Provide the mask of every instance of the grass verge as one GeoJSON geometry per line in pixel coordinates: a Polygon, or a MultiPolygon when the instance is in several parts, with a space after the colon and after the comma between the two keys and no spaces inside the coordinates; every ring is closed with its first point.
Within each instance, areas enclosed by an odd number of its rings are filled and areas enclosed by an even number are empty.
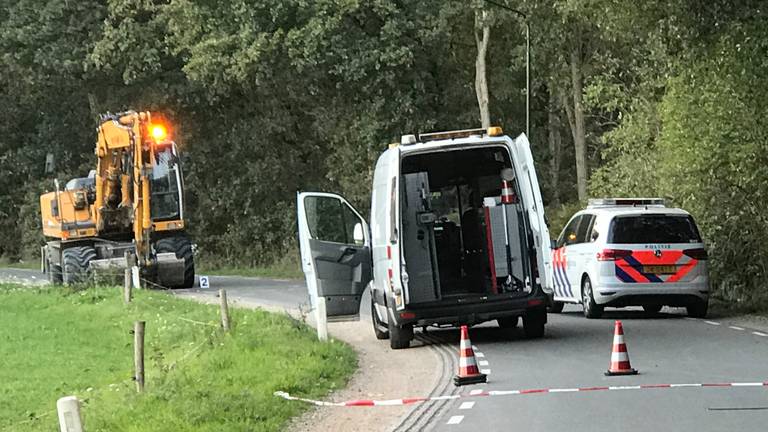
{"type": "Polygon", "coordinates": [[[0,357],[6,366],[0,369],[0,431],[42,431],[59,430],[54,404],[59,397],[74,394],[84,400],[84,424],[87,431],[280,431],[289,418],[300,413],[306,406],[281,400],[272,395],[277,389],[318,398],[344,385],[356,366],[356,357],[351,348],[340,342],[318,343],[308,327],[288,317],[257,310],[233,309],[230,314],[235,327],[226,335],[219,328],[217,307],[176,298],[157,291],[138,291],[132,304],[124,306],[117,288],[91,288],[75,291],[58,288],[32,288],[0,284],[0,357]],[[131,329],[135,320],[146,320],[146,391],[139,396],[132,381],[133,353],[131,329]]]}
{"type": "Polygon", "coordinates": [[[40,263],[39,258],[35,260],[21,260],[15,261],[4,257],[0,257],[0,268],[10,268],[33,269],[40,270],[40,263]]]}

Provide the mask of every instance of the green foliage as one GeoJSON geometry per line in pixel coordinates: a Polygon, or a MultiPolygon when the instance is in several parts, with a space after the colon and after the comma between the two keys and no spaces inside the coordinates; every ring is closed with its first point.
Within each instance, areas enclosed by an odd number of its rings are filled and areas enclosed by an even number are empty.
{"type": "MultiPolygon", "coordinates": [[[[84,175],[93,167],[94,128],[99,112],[129,109],[159,110],[169,119],[183,154],[188,226],[208,268],[287,268],[281,262],[296,249],[295,191],[320,190],[344,194],[361,212],[368,213],[372,167],[380,151],[404,133],[476,127],[478,122],[474,85],[474,2],[370,0],[239,0],[215,2],[197,0],[80,2],[76,1],[4,1],[0,14],[0,101],[3,107],[0,134],[0,255],[11,260],[35,258],[41,238],[36,213],[38,192],[51,188],[54,174],[61,180],[84,175]],[[56,173],[44,173],[44,160],[49,152],[56,160],[56,173]]],[[[764,259],[742,260],[725,246],[738,233],[748,232],[747,246],[758,252],[765,224],[760,210],[764,95],[762,78],[765,7],[760,0],[706,3],[688,0],[653,0],[630,3],[613,0],[545,0],[517,5],[529,18],[532,30],[531,142],[547,202],[575,202],[574,103],[574,73],[581,77],[590,196],[664,195],[694,212],[713,246],[712,279],[731,298],[749,298],[764,275],[764,259]],[[562,148],[547,145],[550,130],[562,139],[562,148]],[[730,272],[738,263],[746,271],[730,272]]],[[[488,56],[491,120],[513,136],[524,129],[525,72],[524,27],[520,16],[483,4],[491,12],[492,34],[488,56]]],[[[568,204],[548,214],[554,229],[577,204],[568,204]]]]}
{"type": "Polygon", "coordinates": [[[552,239],[557,239],[560,234],[567,223],[574,214],[585,207],[585,204],[577,201],[571,203],[554,206],[549,206],[545,209],[547,217],[548,226],[552,239]]]}
{"type": "Polygon", "coordinates": [[[111,288],[91,288],[80,291],[0,285],[0,325],[3,329],[0,357],[15,367],[0,369],[0,394],[4,395],[0,409],[0,431],[50,431],[58,427],[54,401],[63,396],[74,394],[84,401],[83,415],[86,428],[93,431],[274,431],[283,430],[285,422],[307,406],[286,402],[273,396],[273,391],[282,390],[312,397],[321,397],[331,390],[342,386],[355,367],[355,354],[349,347],[338,342],[319,343],[311,329],[287,317],[256,310],[231,309],[232,331],[226,335],[219,329],[217,307],[179,299],[161,292],[137,291],[134,302],[127,306],[122,304],[119,290],[111,288]],[[131,379],[133,370],[131,329],[135,320],[146,320],[146,391],[139,396],[131,379]]]}
{"type": "Polygon", "coordinates": [[[710,268],[714,285],[727,299],[748,301],[766,297],[762,282],[767,275],[768,259],[764,243],[768,237],[768,212],[764,203],[768,197],[768,146],[768,125],[766,121],[768,78],[765,73],[768,55],[767,19],[757,19],[732,29],[707,51],[707,55],[683,65],[684,72],[672,80],[661,107],[663,131],[659,144],[659,185],[662,192],[674,197],[694,214],[702,228],[711,250],[710,268]]]}

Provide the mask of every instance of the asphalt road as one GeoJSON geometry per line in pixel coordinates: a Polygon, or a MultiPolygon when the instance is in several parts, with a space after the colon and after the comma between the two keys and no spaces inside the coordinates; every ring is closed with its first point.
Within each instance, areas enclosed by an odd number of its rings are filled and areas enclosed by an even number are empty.
{"type": "MultiPolygon", "coordinates": [[[[465,387],[464,394],[474,389],[491,390],[509,390],[691,383],[768,382],[768,335],[756,330],[716,320],[695,320],[684,317],[683,310],[665,308],[665,313],[650,317],[640,310],[610,311],[601,320],[588,320],[581,316],[581,307],[568,306],[563,314],[550,314],[546,338],[539,340],[524,340],[521,330],[508,333],[489,325],[471,329],[472,341],[484,357],[476,359],[488,363],[480,369],[491,369],[487,384],[465,387]],[[615,319],[622,320],[631,364],[641,372],[636,376],[607,377],[615,319]]],[[[763,431],[768,427],[768,387],[709,387],[705,388],[664,388],[633,390],[544,393],[468,398],[453,402],[454,406],[441,418],[435,420],[435,430],[478,431],[524,430],[545,431],[763,431]]],[[[447,340],[459,338],[456,331],[432,332],[447,340]]]]}
{"type": "MultiPolygon", "coordinates": [[[[479,354],[480,369],[490,369],[488,384],[463,387],[460,393],[467,394],[472,390],[513,390],[554,388],[558,389],[606,386],[632,386],[642,384],[688,384],[768,381],[768,333],[745,325],[716,319],[696,320],[685,318],[683,310],[665,308],[661,314],[649,316],[640,310],[607,311],[603,320],[586,320],[577,306],[567,306],[563,314],[550,314],[546,337],[539,340],[525,340],[520,329],[504,331],[489,323],[472,329],[470,335],[479,354]],[[615,319],[622,320],[632,366],[640,371],[638,376],[608,377],[603,375],[609,364],[615,319]]],[[[646,431],[661,430],[690,431],[764,431],[768,424],[768,387],[697,387],[630,390],[547,393],[464,398],[452,401],[431,419],[430,430],[483,431],[519,430],[536,431],[646,431]]],[[[211,289],[178,290],[214,296],[219,288],[226,288],[230,299],[251,301],[283,308],[295,309],[308,303],[304,282],[220,276],[211,276],[211,289]]],[[[40,272],[29,270],[0,269],[0,281],[44,281],[40,272]]],[[[454,330],[428,330],[428,337],[438,345],[454,347],[458,356],[458,332],[454,330]]],[[[367,315],[368,307],[361,307],[361,315],[367,315]]],[[[420,395],[389,395],[394,398],[420,395]]]]}

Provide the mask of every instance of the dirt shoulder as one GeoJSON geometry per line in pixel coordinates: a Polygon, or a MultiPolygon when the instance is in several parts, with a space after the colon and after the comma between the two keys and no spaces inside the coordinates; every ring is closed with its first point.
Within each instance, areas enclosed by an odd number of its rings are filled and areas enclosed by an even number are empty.
{"type": "MultiPolygon", "coordinates": [[[[369,322],[365,319],[356,322],[328,323],[330,336],[350,344],[358,353],[358,368],[347,387],[334,392],[325,399],[332,401],[340,401],[360,399],[393,399],[428,395],[437,386],[442,365],[435,350],[420,344],[411,349],[394,351],[390,349],[388,342],[375,339],[369,322]]],[[[304,431],[330,432],[360,430],[375,432],[389,432],[399,425],[401,421],[416,406],[383,406],[379,407],[313,407],[302,415],[294,419],[286,430],[293,432],[304,431]]],[[[300,316],[298,311],[262,305],[257,302],[232,299],[232,307],[260,308],[274,312],[288,313],[296,317],[300,316]]],[[[196,296],[193,292],[179,295],[209,303],[217,300],[196,296]]],[[[307,324],[314,325],[309,319],[307,324]]]]}

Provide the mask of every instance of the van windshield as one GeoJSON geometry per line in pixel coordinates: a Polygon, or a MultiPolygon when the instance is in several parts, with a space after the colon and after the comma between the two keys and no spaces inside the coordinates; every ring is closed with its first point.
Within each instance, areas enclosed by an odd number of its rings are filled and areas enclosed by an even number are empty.
{"type": "Polygon", "coordinates": [[[658,214],[654,215],[643,215],[617,216],[612,222],[608,239],[608,243],[627,244],[652,243],[700,243],[701,239],[698,229],[692,217],[688,215],[669,215],[658,214]]]}

